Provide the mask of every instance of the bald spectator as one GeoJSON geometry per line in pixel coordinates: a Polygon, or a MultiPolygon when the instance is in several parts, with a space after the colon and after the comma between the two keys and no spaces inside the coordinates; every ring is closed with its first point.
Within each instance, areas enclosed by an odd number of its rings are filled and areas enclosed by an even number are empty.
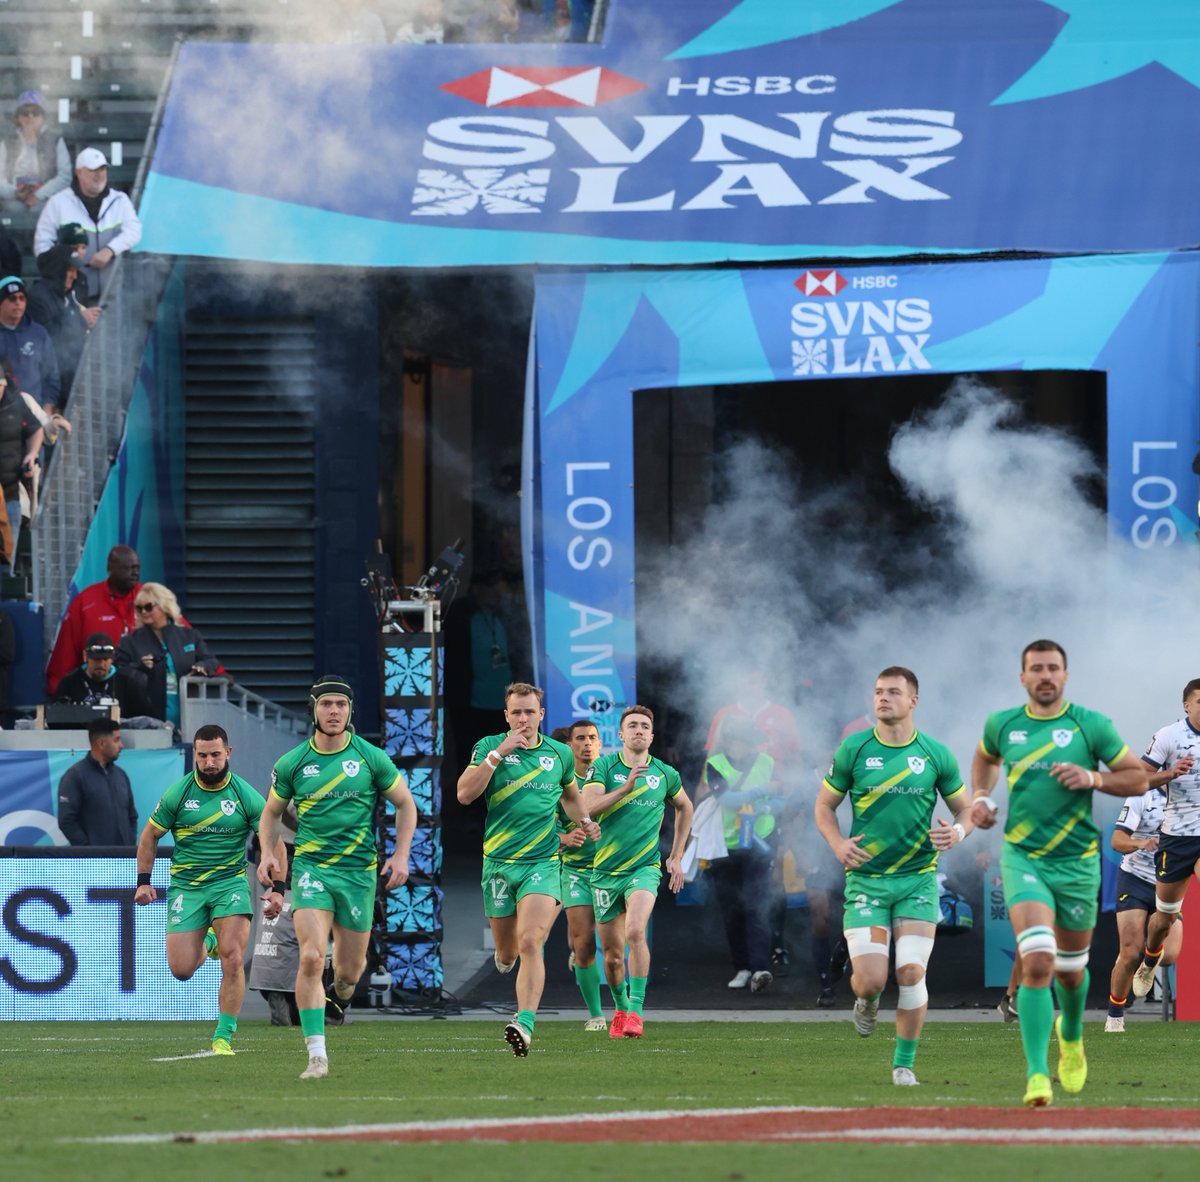
{"type": "Polygon", "coordinates": [[[34,253],[39,257],[59,241],[60,228],[76,222],[88,236],[88,245],[83,257],[85,265],[80,275],[87,293],[86,304],[98,303],[105,282],[106,270],[118,255],[134,247],[141,239],[141,224],[133,205],[127,195],[110,187],[108,180],[108,160],[98,148],[90,147],[78,152],[75,163],[75,174],[70,187],[55,195],[46,203],[38,220],[34,238],[34,253]]]}
{"type": "Polygon", "coordinates": [[[78,705],[99,706],[116,703],[122,718],[149,715],[150,709],[142,681],[115,667],[116,647],[108,633],[97,632],[88,637],[83,650],[83,663],[61,679],[55,695],[55,702],[78,705]]]}
{"type": "Polygon", "coordinates": [[[115,642],[136,625],[133,606],[140,583],[140,558],[129,545],[118,544],[110,550],[107,561],[107,579],[84,588],[72,600],[64,616],[47,668],[48,689],[54,694],[64,676],[76,668],[86,640],[92,633],[104,632],[115,642]]]}

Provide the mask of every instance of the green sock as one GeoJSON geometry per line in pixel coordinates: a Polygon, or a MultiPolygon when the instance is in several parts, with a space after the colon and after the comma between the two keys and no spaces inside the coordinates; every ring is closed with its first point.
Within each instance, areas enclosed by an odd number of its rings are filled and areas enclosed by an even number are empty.
{"type": "Polygon", "coordinates": [[[298,1009],[302,1031],[304,1037],[315,1036],[323,1036],[325,1029],[325,1008],[321,1007],[311,1009],[298,1009]]]}
{"type": "Polygon", "coordinates": [[[627,982],[623,979],[620,984],[616,986],[609,984],[609,989],[613,999],[616,1011],[628,1012],[629,1006],[629,1000],[627,982]]]}
{"type": "Polygon", "coordinates": [[[918,1044],[919,1038],[909,1039],[897,1036],[895,1042],[895,1047],[892,1068],[904,1067],[912,1069],[918,1044]]]}
{"type": "Polygon", "coordinates": [[[1018,990],[1017,1003],[1021,1038],[1027,1062],[1027,1078],[1037,1073],[1049,1076],[1048,1055],[1050,1038],[1054,1015],[1053,1001],[1049,987],[1034,988],[1023,984],[1018,990]]]}
{"type": "Polygon", "coordinates": [[[207,931],[204,941],[207,955],[211,956],[218,952],[218,939],[214,930],[210,927],[207,931]]]}
{"type": "Polygon", "coordinates": [[[223,1013],[219,1013],[219,1020],[213,1035],[213,1040],[222,1039],[231,1040],[232,1036],[236,1031],[237,1027],[237,1016],[223,1013]]]}
{"type": "Polygon", "coordinates": [[[629,977],[628,981],[629,987],[629,1011],[638,1015],[642,1016],[648,978],[644,977],[629,977]]]}
{"type": "Polygon", "coordinates": [[[600,991],[601,975],[599,963],[594,962],[586,967],[575,966],[574,973],[577,984],[589,1013],[590,1018],[602,1017],[602,1008],[600,991]]]}
{"type": "Polygon", "coordinates": [[[517,1022],[527,1030],[531,1034],[533,1033],[536,1017],[535,1011],[531,1010],[519,1010],[516,1016],[517,1022]]]}
{"type": "Polygon", "coordinates": [[[1061,1031],[1063,1039],[1070,1041],[1076,1041],[1082,1038],[1082,1029],[1084,1012],[1090,976],[1088,970],[1084,968],[1082,984],[1077,989],[1071,990],[1064,986],[1055,978],[1054,990],[1061,1012],[1061,1031]]]}

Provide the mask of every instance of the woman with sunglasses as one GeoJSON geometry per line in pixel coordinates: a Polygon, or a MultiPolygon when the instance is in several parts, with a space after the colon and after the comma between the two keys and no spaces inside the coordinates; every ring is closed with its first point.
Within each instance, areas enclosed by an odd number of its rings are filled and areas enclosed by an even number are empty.
{"type": "Polygon", "coordinates": [[[28,90],[19,95],[13,120],[15,131],[0,141],[0,205],[6,213],[41,209],[47,198],[71,185],[71,171],[69,155],[63,139],[57,128],[47,127],[44,97],[40,91],[28,90]]]}
{"type": "Polygon", "coordinates": [[[182,614],[176,596],[161,583],[146,582],[138,590],[133,604],[138,626],[120,639],[116,649],[117,668],[126,670],[144,682],[149,699],[151,716],[170,722],[177,730],[180,722],[179,678],[188,675],[217,676],[220,666],[197,629],[178,623],[182,614]]]}

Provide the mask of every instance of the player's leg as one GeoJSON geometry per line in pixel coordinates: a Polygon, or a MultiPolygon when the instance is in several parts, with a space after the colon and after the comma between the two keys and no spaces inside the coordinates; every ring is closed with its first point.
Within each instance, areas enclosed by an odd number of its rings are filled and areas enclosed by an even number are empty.
{"type": "Polygon", "coordinates": [[[597,932],[601,946],[604,974],[613,1000],[615,1012],[608,1031],[611,1038],[622,1038],[629,1007],[628,984],[625,973],[626,922],[624,897],[607,884],[600,886],[593,882],[593,891],[596,901],[597,932]]]}
{"type": "MultiPolygon", "coordinates": [[[[1083,1043],[1083,1019],[1089,981],[1088,961],[1092,929],[1073,929],[1058,924],[1055,929],[1056,943],[1054,992],[1059,1004],[1060,1014],[1055,1024],[1059,1045],[1058,1077],[1063,1089],[1072,1093],[1081,1091],[1086,1080],[1087,1066],[1083,1043]]],[[[1067,910],[1060,906],[1059,915],[1067,910]]]]}
{"type": "Polygon", "coordinates": [[[377,875],[373,869],[340,872],[332,870],[326,872],[326,884],[334,900],[332,965],[333,975],[332,988],[326,997],[326,1018],[335,1024],[341,1024],[358,983],[366,969],[366,961],[377,896],[377,875]]]}
{"type": "Polygon", "coordinates": [[[205,936],[208,925],[206,920],[204,927],[183,931],[169,931],[166,936],[166,954],[169,971],[177,980],[186,981],[190,979],[207,958],[205,943],[205,936]]]}
{"type": "Polygon", "coordinates": [[[566,907],[569,942],[574,956],[573,972],[579,989],[589,1014],[585,1029],[595,1031],[608,1029],[603,1016],[600,993],[601,969],[596,960],[595,943],[595,916],[590,901],[566,907]]]}
{"type": "Polygon", "coordinates": [[[212,1049],[219,1054],[233,1054],[231,1043],[245,995],[245,953],[250,931],[250,917],[247,913],[213,916],[212,925],[217,937],[221,972],[221,981],[218,994],[219,1012],[218,1022],[212,1036],[212,1049]]]}
{"type": "Polygon", "coordinates": [[[831,900],[829,891],[813,886],[807,888],[807,895],[810,925],[810,943],[811,953],[819,984],[818,1006],[824,1007],[833,1006],[833,984],[831,970],[832,951],[831,932],[831,900]]]}
{"type": "Polygon", "coordinates": [[[1021,961],[1021,980],[1017,996],[1017,1003],[1022,1043],[1026,1061],[1027,1075],[1026,1105],[1039,1107],[1050,1103],[1051,1093],[1048,1063],[1050,1040],[1054,1017],[1054,1005],[1051,989],[1057,945],[1053,926],[1054,914],[1051,903],[1027,898],[1009,905],[1009,915],[1021,961]]]}
{"type": "Polygon", "coordinates": [[[885,922],[865,925],[852,924],[844,930],[851,966],[850,986],[856,998],[853,1014],[853,1024],[860,1037],[869,1037],[875,1029],[880,995],[886,985],[889,965],[890,937],[889,924],[885,922]]]}
{"type": "Polygon", "coordinates": [[[1014,950],[1013,965],[1005,993],[996,1008],[1006,1023],[1017,1021],[1019,1017],[1016,1002],[1017,995],[1020,985],[1022,972],[1020,955],[1019,951],[1014,950]]]}
{"type": "Polygon", "coordinates": [[[517,1013],[514,1021],[506,1024],[504,1037],[518,1057],[526,1056],[533,1034],[538,1006],[544,988],[545,970],[542,949],[552,924],[557,916],[560,900],[554,895],[530,890],[518,897],[516,915],[516,942],[519,961],[516,984],[517,1013]]]}
{"type": "Polygon", "coordinates": [[[332,946],[333,994],[343,1009],[348,1005],[366,968],[371,933],[369,929],[363,930],[356,926],[346,926],[335,912],[332,928],[332,946]]]}
{"type": "Polygon", "coordinates": [[[1116,919],[1119,948],[1110,976],[1109,1006],[1104,1030],[1109,1033],[1124,1033],[1124,1017],[1134,973],[1141,961],[1148,921],[1153,908],[1144,907],[1143,902],[1118,888],[1116,919]]]}
{"type": "Polygon", "coordinates": [[[624,1037],[640,1037],[643,1029],[644,1004],[650,969],[651,955],[647,936],[649,923],[656,900],[656,890],[646,889],[645,885],[638,885],[625,896],[625,940],[628,947],[628,973],[629,1007],[624,1032],[624,1037]]]}
{"type": "Polygon", "coordinates": [[[168,889],[167,901],[168,913],[166,947],[168,968],[175,978],[182,981],[189,980],[208,956],[205,940],[211,920],[210,900],[204,888],[189,888],[173,886],[168,889]]]}
{"type": "Polygon", "coordinates": [[[917,1081],[912,1069],[927,1010],[928,996],[926,981],[927,968],[934,942],[935,923],[899,918],[894,925],[895,947],[895,970],[899,993],[896,1015],[896,1045],[893,1060],[893,1082],[902,1085],[915,1085],[917,1081]]]}
{"type": "Polygon", "coordinates": [[[1164,953],[1167,934],[1180,915],[1193,868],[1179,866],[1168,857],[1168,850],[1160,849],[1156,855],[1156,864],[1160,867],[1155,889],[1156,898],[1155,909],[1149,918],[1141,963],[1134,974],[1131,988],[1135,997],[1145,997],[1153,986],[1157,969],[1164,953]]]}
{"type": "Polygon", "coordinates": [[[328,1057],[325,1039],[325,993],[323,978],[327,950],[334,917],[332,900],[326,899],[326,907],[318,907],[309,902],[300,908],[293,901],[293,920],[298,946],[298,962],[295,994],[301,1027],[309,1057],[308,1065],[301,1078],[321,1078],[328,1074],[328,1057]]]}
{"type": "Polygon", "coordinates": [[[488,919],[494,946],[494,963],[499,972],[506,975],[515,967],[518,956],[516,929],[516,907],[520,873],[509,864],[484,858],[482,884],[485,915],[488,919]]]}
{"type": "Polygon", "coordinates": [[[1168,967],[1176,963],[1182,950],[1184,931],[1183,918],[1181,914],[1170,928],[1166,939],[1163,957],[1160,963],[1161,967],[1168,967]]]}

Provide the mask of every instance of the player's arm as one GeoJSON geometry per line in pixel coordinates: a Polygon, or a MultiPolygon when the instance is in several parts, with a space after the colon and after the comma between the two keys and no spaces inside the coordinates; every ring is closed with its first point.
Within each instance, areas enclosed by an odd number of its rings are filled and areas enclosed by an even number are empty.
{"type": "Polygon", "coordinates": [[[1148,790],[1163,786],[1191,771],[1194,765],[1194,757],[1190,755],[1183,756],[1172,765],[1161,768],[1143,756],[1142,761],[1146,766],[1148,774],[1148,790]]]}
{"type": "Polygon", "coordinates": [[[675,893],[682,889],[685,880],[682,865],[682,858],[690,836],[694,808],[691,801],[682,787],[676,794],[667,798],[669,802],[675,810],[675,825],[672,846],[666,863],[669,879],[669,888],[675,893]]]}
{"type": "Polygon", "coordinates": [[[282,840],[282,817],[288,803],[272,788],[267,796],[259,822],[258,835],[262,853],[257,872],[257,877],[262,885],[269,887],[276,881],[284,881],[287,872],[286,857],[279,861],[277,852],[282,840]]]}
{"type": "Polygon", "coordinates": [[[560,801],[563,811],[569,819],[575,822],[587,837],[597,841],[600,835],[600,827],[592,818],[593,809],[590,808],[590,803],[580,792],[576,781],[573,776],[570,783],[564,786],[560,801]]]}
{"type": "Polygon", "coordinates": [[[1093,790],[1108,795],[1123,797],[1143,794],[1148,788],[1148,770],[1145,763],[1126,748],[1122,754],[1109,765],[1109,770],[1104,773],[1069,763],[1055,763],[1051,765],[1050,774],[1069,790],[1093,790]]]}
{"type": "Polygon", "coordinates": [[[386,878],[385,889],[390,890],[404,884],[409,876],[409,861],[412,841],[417,821],[417,809],[411,793],[403,777],[398,775],[394,784],[383,796],[395,807],[395,848],[393,854],[382,864],[381,873],[386,878]]]}
{"type": "Polygon", "coordinates": [[[1115,827],[1112,834],[1110,844],[1113,849],[1122,854],[1129,854],[1141,850],[1156,851],[1159,843],[1157,834],[1142,838],[1136,837],[1131,833],[1119,827],[1115,827]]]}
{"type": "Polygon", "coordinates": [[[460,804],[467,805],[471,803],[485,792],[494,773],[499,767],[504,757],[519,747],[526,748],[528,744],[523,735],[516,732],[509,732],[498,746],[482,757],[475,756],[478,762],[472,761],[460,776],[457,785],[457,798],[460,804]]]}
{"type": "Polygon", "coordinates": [[[981,743],[973,754],[971,774],[972,793],[970,817],[974,827],[984,829],[990,828],[995,825],[998,808],[991,794],[997,782],[1001,766],[1001,757],[986,750],[981,743]]]}
{"type": "Polygon", "coordinates": [[[973,808],[971,796],[964,788],[944,799],[953,816],[953,822],[947,822],[940,817],[930,831],[931,842],[940,851],[949,849],[962,842],[975,827],[971,819],[973,808]]]}
{"type": "Polygon", "coordinates": [[[149,882],[157,852],[157,848],[161,838],[167,831],[150,820],[145,825],[139,838],[136,857],[138,883],[134,898],[135,903],[143,906],[155,901],[158,893],[149,882]]]}
{"type": "Polygon", "coordinates": [[[638,774],[645,771],[648,765],[642,765],[636,768],[631,768],[624,783],[609,791],[603,782],[596,780],[589,781],[583,788],[583,800],[591,816],[598,815],[628,795],[634,788],[638,774]]]}
{"type": "Polygon", "coordinates": [[[847,869],[854,869],[866,863],[871,855],[859,847],[858,842],[863,838],[863,834],[847,838],[842,835],[837,821],[836,810],[844,796],[831,788],[827,781],[822,783],[814,808],[814,819],[818,830],[829,845],[840,863],[847,869]]]}

